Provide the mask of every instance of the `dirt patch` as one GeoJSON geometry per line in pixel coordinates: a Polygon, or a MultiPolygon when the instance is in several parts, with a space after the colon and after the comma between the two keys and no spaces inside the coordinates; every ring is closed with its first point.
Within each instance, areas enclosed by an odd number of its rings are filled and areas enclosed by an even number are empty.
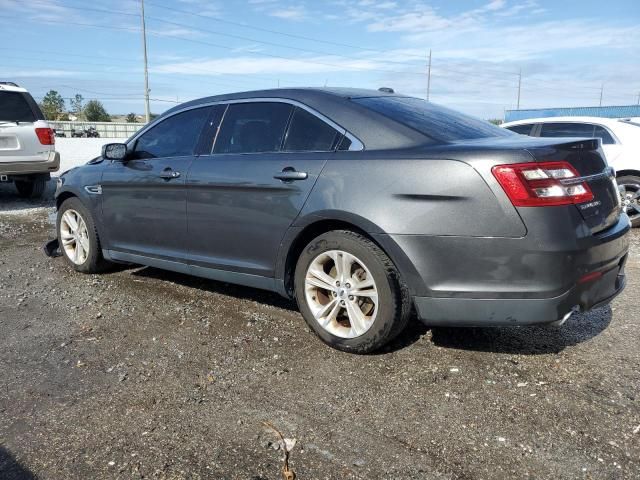
{"type": "Polygon", "coordinates": [[[428,329],[415,321],[397,342],[375,356],[355,356],[331,350],[313,336],[292,303],[270,293],[146,268],[124,268],[102,276],[76,275],[59,259],[46,259],[39,250],[50,230],[46,203],[21,214],[0,216],[0,478],[145,478],[280,479],[282,456],[264,436],[263,422],[268,422],[297,443],[289,462],[299,479],[453,478],[637,478],[640,474],[640,352],[639,348],[640,306],[634,293],[640,285],[638,255],[640,234],[634,232],[627,290],[609,307],[573,317],[560,331],[534,327],[483,329],[428,329]]]}

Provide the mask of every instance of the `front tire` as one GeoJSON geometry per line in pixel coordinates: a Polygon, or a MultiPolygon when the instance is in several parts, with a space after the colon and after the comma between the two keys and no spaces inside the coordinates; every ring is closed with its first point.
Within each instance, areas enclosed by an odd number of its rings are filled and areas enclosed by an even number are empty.
{"type": "Polygon", "coordinates": [[[306,246],[298,259],[294,279],[297,302],[305,321],[324,342],[336,349],[354,353],[367,353],[377,350],[395,338],[406,327],[411,311],[411,303],[408,290],[396,268],[386,254],[367,237],[351,231],[342,230],[329,232],[317,237],[306,246]]]}
{"type": "Polygon", "coordinates": [[[622,204],[625,211],[630,218],[632,227],[635,228],[640,227],[640,177],[630,175],[627,175],[616,178],[620,191],[622,204]]]}
{"type": "Polygon", "coordinates": [[[65,259],[69,265],[79,272],[92,274],[104,271],[110,264],[103,258],[99,239],[95,223],[89,211],[78,198],[73,197],[64,201],[59,208],[56,223],[60,249],[65,259]]]}

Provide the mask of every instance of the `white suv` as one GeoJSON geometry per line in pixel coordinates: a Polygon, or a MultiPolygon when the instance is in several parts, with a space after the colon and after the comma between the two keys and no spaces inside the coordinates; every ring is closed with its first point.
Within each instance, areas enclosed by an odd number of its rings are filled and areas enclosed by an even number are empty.
{"type": "Polygon", "coordinates": [[[602,149],[609,164],[616,170],[617,180],[620,190],[622,203],[631,220],[634,227],[640,227],[640,123],[635,119],[617,119],[594,117],[549,117],[547,118],[535,118],[505,123],[501,126],[517,133],[537,137],[593,137],[601,139],[602,149]]]}
{"type": "Polygon", "coordinates": [[[50,173],[59,170],[60,156],[55,150],[55,138],[54,131],[50,128],[37,104],[26,90],[11,82],[0,82],[0,182],[14,182],[19,194],[24,197],[35,198],[41,196],[50,177],[50,173]]]}

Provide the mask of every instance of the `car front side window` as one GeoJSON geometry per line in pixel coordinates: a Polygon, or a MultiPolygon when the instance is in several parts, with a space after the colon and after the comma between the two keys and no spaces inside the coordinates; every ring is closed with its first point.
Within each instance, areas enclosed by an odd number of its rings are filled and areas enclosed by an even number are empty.
{"type": "Polygon", "coordinates": [[[137,139],[133,152],[133,159],[146,159],[175,157],[193,155],[201,132],[209,113],[209,108],[205,107],[190,110],[176,114],[162,121],[144,133],[137,139]]]}

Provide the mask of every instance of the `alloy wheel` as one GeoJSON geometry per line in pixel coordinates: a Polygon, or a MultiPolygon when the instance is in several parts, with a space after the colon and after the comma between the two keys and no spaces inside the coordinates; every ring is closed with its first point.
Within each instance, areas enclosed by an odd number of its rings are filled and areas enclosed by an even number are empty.
{"type": "Polygon", "coordinates": [[[339,250],[331,250],[322,253],[315,258],[308,267],[305,278],[305,292],[307,303],[315,319],[322,328],[333,335],[343,338],[353,338],[358,337],[366,333],[374,323],[378,310],[378,293],[375,281],[370,271],[364,263],[355,256],[347,252],[339,250]]]}
{"type": "Polygon", "coordinates": [[[631,183],[627,184],[619,184],[619,190],[623,209],[632,221],[640,218],[640,185],[631,183]]]}
{"type": "Polygon", "coordinates": [[[74,264],[79,265],[84,264],[88,257],[90,249],[90,245],[86,223],[80,214],[76,210],[68,209],[63,214],[60,220],[60,238],[61,244],[67,256],[74,264]]]}

